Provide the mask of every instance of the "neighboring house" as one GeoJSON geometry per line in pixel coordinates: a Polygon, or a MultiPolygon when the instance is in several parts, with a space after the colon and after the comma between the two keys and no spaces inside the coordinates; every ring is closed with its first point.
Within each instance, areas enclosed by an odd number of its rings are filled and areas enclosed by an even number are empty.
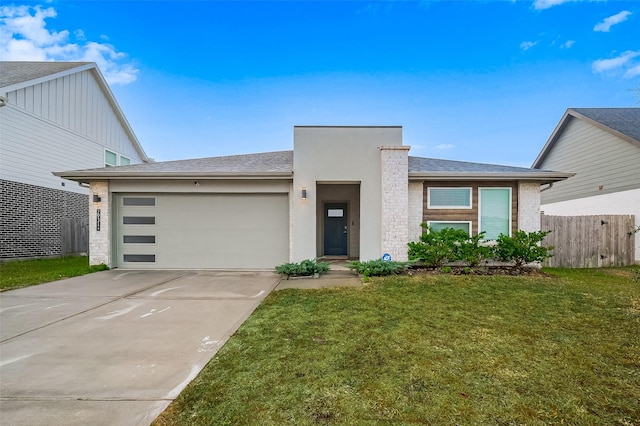
{"type": "Polygon", "coordinates": [[[409,146],[402,146],[402,127],[330,127],[296,126],[294,130],[293,151],[287,151],[59,172],[55,176],[90,184],[93,197],[90,209],[90,262],[125,268],[271,268],[285,262],[325,256],[370,260],[388,254],[395,260],[407,260],[407,243],[418,239],[422,231],[420,224],[426,222],[436,229],[448,226],[462,228],[474,234],[483,230],[489,239],[521,229],[528,231],[539,230],[539,186],[568,178],[570,174],[523,168],[421,158],[408,156],[409,146]]]}
{"type": "Polygon", "coordinates": [[[88,188],[53,175],[51,171],[135,164],[149,161],[102,75],[94,63],[32,62],[0,62],[0,131],[0,258],[23,258],[62,255],[61,223],[65,220],[88,218],[88,188]]]}
{"type": "MultiPolygon", "coordinates": [[[[568,216],[591,215],[635,215],[636,227],[640,226],[640,108],[572,108],[567,110],[531,167],[566,170],[577,174],[567,181],[555,183],[552,187],[544,189],[541,194],[541,210],[548,215],[568,216]]],[[[640,262],[640,232],[635,233],[635,259],[640,262]]]]}

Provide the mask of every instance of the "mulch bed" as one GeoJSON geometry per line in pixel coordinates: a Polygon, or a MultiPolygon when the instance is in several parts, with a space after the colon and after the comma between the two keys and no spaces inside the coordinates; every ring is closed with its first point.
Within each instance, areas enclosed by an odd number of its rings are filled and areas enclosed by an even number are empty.
{"type": "Polygon", "coordinates": [[[440,274],[463,275],[484,275],[488,276],[495,275],[524,276],[548,276],[538,268],[527,267],[519,268],[507,265],[492,265],[490,266],[479,266],[475,267],[461,266],[428,267],[420,266],[414,266],[405,271],[404,275],[435,275],[440,274]]]}

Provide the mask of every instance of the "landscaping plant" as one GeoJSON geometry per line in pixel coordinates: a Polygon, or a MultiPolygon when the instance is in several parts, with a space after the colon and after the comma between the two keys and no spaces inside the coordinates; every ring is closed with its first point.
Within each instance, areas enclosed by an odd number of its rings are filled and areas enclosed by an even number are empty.
{"type": "Polygon", "coordinates": [[[310,276],[316,274],[323,274],[328,272],[330,268],[329,262],[323,262],[316,259],[307,259],[297,263],[286,263],[275,268],[275,272],[278,274],[283,274],[289,276],[310,276]]]}
{"type": "Polygon", "coordinates": [[[519,229],[512,237],[502,234],[498,237],[497,244],[495,248],[495,254],[498,260],[515,264],[516,268],[521,268],[526,264],[536,262],[541,262],[552,256],[551,252],[554,248],[553,246],[545,247],[540,245],[541,241],[552,231],[535,231],[528,233],[519,229]]]}
{"type": "Polygon", "coordinates": [[[463,230],[458,230],[451,228],[445,228],[440,231],[435,231],[423,224],[427,232],[423,233],[419,242],[409,242],[409,259],[424,262],[425,266],[436,267],[440,267],[446,263],[461,261],[467,265],[474,267],[492,256],[492,248],[487,246],[483,245],[484,232],[472,237],[468,233],[463,230]]]}
{"type": "Polygon", "coordinates": [[[351,261],[346,266],[357,273],[366,277],[395,275],[406,270],[411,264],[410,262],[385,261],[381,259],[360,262],[362,261],[351,261]]]}
{"type": "Polygon", "coordinates": [[[424,224],[422,224],[426,231],[421,236],[419,242],[412,242],[408,243],[409,249],[409,258],[415,261],[420,261],[424,262],[425,266],[439,267],[449,262],[454,262],[458,260],[458,256],[457,252],[460,244],[469,239],[469,235],[464,231],[451,228],[445,228],[440,231],[435,231],[424,224]]]}

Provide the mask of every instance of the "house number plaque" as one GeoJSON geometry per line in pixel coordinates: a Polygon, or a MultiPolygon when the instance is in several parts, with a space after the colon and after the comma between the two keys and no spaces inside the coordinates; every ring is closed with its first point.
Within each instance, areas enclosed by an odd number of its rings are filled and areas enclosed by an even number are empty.
{"type": "Polygon", "coordinates": [[[96,211],[96,231],[100,231],[101,225],[101,211],[102,210],[98,209],[96,211]]]}

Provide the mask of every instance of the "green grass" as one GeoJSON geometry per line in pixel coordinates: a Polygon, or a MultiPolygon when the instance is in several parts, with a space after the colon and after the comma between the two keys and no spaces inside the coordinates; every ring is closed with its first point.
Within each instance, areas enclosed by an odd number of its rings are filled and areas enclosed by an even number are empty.
{"type": "Polygon", "coordinates": [[[285,425],[337,424],[341,425],[442,424],[447,425],[522,424],[640,425],[640,284],[632,281],[632,267],[602,270],[548,270],[549,276],[522,277],[446,275],[376,279],[363,288],[311,290],[285,290],[272,293],[185,390],[156,421],[154,425],[285,425]]]}
{"type": "Polygon", "coordinates": [[[0,291],[9,290],[76,276],[85,275],[90,273],[108,269],[105,265],[90,266],[87,256],[82,257],[69,257],[50,259],[43,259],[20,261],[12,261],[0,264],[0,291]]]}

